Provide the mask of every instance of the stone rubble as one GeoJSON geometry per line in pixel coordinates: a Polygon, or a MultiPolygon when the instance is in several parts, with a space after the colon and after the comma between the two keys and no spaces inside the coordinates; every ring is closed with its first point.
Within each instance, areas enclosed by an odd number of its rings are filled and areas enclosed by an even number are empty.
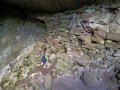
{"type": "MultiPolygon", "coordinates": [[[[104,32],[111,33],[112,33],[110,29],[111,29],[110,27],[111,23],[114,24],[112,23],[114,22],[110,22],[113,14],[108,11],[105,9],[96,9],[98,10],[93,10],[91,14],[87,14],[90,12],[85,13],[82,16],[77,10],[77,15],[75,11],[71,14],[72,13],[66,15],[67,19],[66,17],[65,19],[64,16],[67,13],[62,14],[59,14],[58,21],[58,22],[60,21],[59,25],[53,25],[57,33],[58,30],[57,36],[58,36],[60,41],[65,44],[68,43],[69,43],[69,48],[65,45],[67,49],[67,55],[71,56],[66,61],[62,59],[58,60],[57,61],[55,68],[60,69],[56,75],[58,76],[60,72],[60,77],[61,79],[64,75],[65,76],[63,72],[61,76],[61,70],[62,72],[66,69],[72,72],[75,70],[72,71],[64,67],[63,69],[61,65],[66,65],[65,61],[66,62],[69,60],[74,62],[72,68],[78,68],[74,63],[76,63],[82,67],[79,67],[79,68],[84,67],[87,69],[92,70],[91,72],[91,76],[86,76],[88,77],[88,81],[87,82],[87,78],[83,78],[85,82],[88,86],[96,86],[97,83],[101,83],[103,77],[98,75],[92,76],[94,70],[101,70],[99,71],[105,70],[105,72],[112,72],[117,73],[113,71],[119,68],[119,63],[116,63],[119,61],[118,57],[120,56],[114,51],[119,51],[119,41],[114,41],[106,40],[106,37],[102,38],[99,36],[95,34],[94,36],[89,33],[84,31],[84,34],[83,32],[83,28],[80,26],[83,26],[79,23],[80,21],[85,19],[89,21],[90,27],[94,29],[94,28],[98,27],[104,30],[104,32]],[[59,27],[61,27],[62,22],[64,22],[64,24],[69,26],[69,28],[64,27],[65,30],[63,30],[63,26],[60,32],[59,27]],[[70,37],[65,40],[61,39],[60,38],[64,38],[62,37],[70,37]],[[61,19],[62,15],[65,21],[61,21],[61,19]],[[73,15],[73,17],[68,17],[70,15],[73,15]],[[68,25],[68,22],[70,22],[70,25],[68,25]],[[63,36],[59,35],[61,36],[58,35],[62,33],[62,35],[63,36]],[[108,46],[108,41],[110,41],[108,46]],[[88,15],[90,16],[87,16],[88,15]],[[62,62],[59,62],[60,61],[62,62]],[[93,82],[94,81],[96,82],[93,82]]],[[[50,26],[48,22],[45,23],[49,26],[50,26]]],[[[116,31],[113,33],[118,34],[116,31]]],[[[65,58],[66,56],[61,55],[65,58]]],[[[53,28],[53,32],[54,34],[54,30],[53,28]]],[[[119,32],[119,29],[115,29],[118,30],[119,32]]],[[[74,77],[74,73],[73,72],[73,75],[74,77]]],[[[70,63],[69,66],[71,66],[70,63]]],[[[55,69],[54,72],[56,72],[55,69]]],[[[86,73],[86,71],[83,72],[86,73]]],[[[52,32],[51,29],[50,31],[52,32]]],[[[118,13],[117,15],[119,15],[118,13]]],[[[52,20],[51,22],[53,22],[52,20]]],[[[55,36],[54,38],[56,38],[55,36]]],[[[49,30],[48,31],[49,33],[49,30]]],[[[72,75],[71,76],[72,78],[72,75]]],[[[119,82],[119,79],[118,80],[119,82]]]]}

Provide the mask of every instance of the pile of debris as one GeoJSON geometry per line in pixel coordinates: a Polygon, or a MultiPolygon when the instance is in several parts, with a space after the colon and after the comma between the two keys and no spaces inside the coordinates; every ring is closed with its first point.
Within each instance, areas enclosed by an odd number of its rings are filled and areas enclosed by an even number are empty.
{"type": "MultiPolygon", "coordinates": [[[[75,11],[68,12],[56,14],[46,19],[45,22],[47,27],[48,35],[51,39],[52,40],[56,39],[60,41],[60,43],[64,44],[66,49],[66,52],[67,56],[70,56],[70,59],[66,59],[68,60],[72,61],[71,60],[75,63],[72,68],[73,76],[76,75],[80,76],[85,84],[89,86],[96,86],[96,84],[99,84],[104,82],[109,81],[109,84],[113,81],[118,85],[114,87],[114,84],[109,87],[110,86],[108,84],[108,88],[117,88],[119,85],[119,81],[118,76],[120,71],[119,70],[120,65],[119,54],[120,45],[119,44],[120,40],[119,29],[118,29],[120,26],[115,24],[120,22],[119,21],[119,12],[118,10],[116,14],[114,14],[103,8],[101,8],[93,6],[94,7],[88,7],[93,9],[82,9],[75,11]],[[108,72],[107,77],[103,75],[108,72]],[[118,16],[116,17],[113,20],[113,16],[118,16]]],[[[57,45],[56,43],[51,46],[55,47],[57,45]]],[[[68,73],[68,69],[66,69],[67,71],[68,73]]],[[[65,76],[63,72],[63,76],[65,76]]],[[[64,84],[63,87],[65,87],[64,84]]],[[[64,58],[66,57],[65,55],[64,58]]]]}

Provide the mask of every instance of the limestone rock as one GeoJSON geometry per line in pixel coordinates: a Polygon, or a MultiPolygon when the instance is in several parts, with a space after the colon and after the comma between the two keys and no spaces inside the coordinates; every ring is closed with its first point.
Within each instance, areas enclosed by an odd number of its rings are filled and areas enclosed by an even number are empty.
{"type": "Polygon", "coordinates": [[[115,42],[107,43],[106,41],[105,46],[105,47],[115,49],[119,49],[120,47],[120,45],[115,42]]]}
{"type": "Polygon", "coordinates": [[[99,82],[97,78],[94,73],[90,72],[84,72],[82,78],[84,83],[89,86],[96,86],[99,82]]]}
{"type": "Polygon", "coordinates": [[[55,0],[50,0],[52,1],[48,0],[38,0],[40,1],[36,0],[32,0],[28,1],[22,0],[18,1],[14,0],[2,0],[2,1],[12,4],[16,5],[25,9],[25,8],[28,9],[36,10],[49,11],[59,11],[67,9],[71,9],[81,7],[82,4],[82,6],[86,4],[90,4],[91,3],[92,5],[93,0],[88,0],[90,1],[86,0],[83,0],[85,1],[81,0],[76,1],[74,0],[61,0],[63,1],[55,0]]]}
{"type": "Polygon", "coordinates": [[[110,25],[110,31],[111,33],[120,34],[120,29],[119,31],[120,27],[120,10],[116,11],[116,12],[115,16],[114,13],[111,18],[112,23],[111,21],[110,23],[109,27],[110,25]]]}
{"type": "Polygon", "coordinates": [[[55,68],[59,70],[64,71],[66,67],[67,68],[68,67],[68,63],[64,62],[66,61],[62,59],[57,59],[57,64],[56,62],[55,68]]]}
{"type": "Polygon", "coordinates": [[[84,35],[80,36],[83,41],[84,44],[88,44],[92,42],[92,38],[91,35],[84,35]]]}
{"type": "Polygon", "coordinates": [[[53,82],[52,75],[49,73],[45,75],[44,78],[44,85],[46,89],[47,90],[52,90],[52,84],[53,82]]]}
{"type": "Polygon", "coordinates": [[[55,58],[55,54],[51,54],[50,56],[50,60],[53,60],[55,58]]]}
{"type": "Polygon", "coordinates": [[[81,34],[80,30],[75,29],[71,29],[73,30],[70,30],[70,34],[72,35],[76,35],[80,36],[81,34]]]}
{"type": "Polygon", "coordinates": [[[119,58],[120,54],[120,50],[118,50],[112,55],[117,57],[118,56],[119,58]]]}
{"type": "MultiPolygon", "coordinates": [[[[104,13],[102,13],[99,11],[100,12],[96,11],[92,13],[90,13],[92,14],[88,16],[88,18],[89,22],[93,22],[94,23],[90,23],[90,27],[93,28],[99,27],[103,29],[104,31],[109,32],[109,25],[111,14],[109,13],[102,12],[104,13]],[[90,17],[89,18],[89,16],[90,16],[90,17]]],[[[101,9],[101,11],[102,11],[102,10],[101,9]]]]}
{"type": "Polygon", "coordinates": [[[93,36],[92,39],[92,41],[99,44],[103,44],[104,46],[104,39],[103,39],[100,37],[96,35],[97,36],[93,36]]]}

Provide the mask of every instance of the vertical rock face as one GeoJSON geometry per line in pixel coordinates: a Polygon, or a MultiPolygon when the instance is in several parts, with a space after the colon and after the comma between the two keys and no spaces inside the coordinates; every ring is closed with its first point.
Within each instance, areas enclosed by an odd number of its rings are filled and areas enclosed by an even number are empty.
{"type": "Polygon", "coordinates": [[[90,1],[86,0],[28,0],[30,1],[24,0],[18,0],[20,1],[12,0],[2,0],[11,4],[13,4],[24,8],[37,10],[50,11],[58,11],[66,9],[73,9],[74,8],[81,7],[81,5],[86,4],[92,3],[90,2],[94,0],[88,0],[90,1]]]}
{"type": "Polygon", "coordinates": [[[16,0],[3,0],[1,1],[5,1],[5,2],[19,6],[23,8],[32,9],[36,10],[49,11],[59,11],[67,9],[72,9],[82,7],[83,5],[87,5],[92,4],[90,5],[100,3],[106,3],[104,2],[109,3],[113,2],[114,3],[119,2],[119,0],[113,0],[115,1],[111,0],[28,0],[30,1],[24,0],[18,0],[20,1],[16,0]]]}
{"type": "MultiPolygon", "coordinates": [[[[42,24],[40,23],[34,23],[34,21],[26,20],[25,21],[21,19],[11,17],[7,18],[0,17],[0,72],[3,72],[1,71],[2,67],[3,67],[10,62],[16,58],[17,56],[21,51],[23,49],[27,46],[31,45],[32,44],[37,40],[41,38],[41,36],[40,38],[41,33],[45,32],[45,31],[44,27],[41,27],[42,24]]],[[[42,36],[43,38],[43,35],[42,36]]]]}

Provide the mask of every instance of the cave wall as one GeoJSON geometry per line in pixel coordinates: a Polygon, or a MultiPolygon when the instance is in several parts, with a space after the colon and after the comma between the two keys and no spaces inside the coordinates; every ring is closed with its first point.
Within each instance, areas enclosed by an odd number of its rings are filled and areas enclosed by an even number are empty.
{"type": "Polygon", "coordinates": [[[69,9],[79,8],[85,5],[90,5],[102,3],[116,3],[120,2],[119,0],[28,0],[30,1],[26,0],[2,0],[3,2],[15,5],[21,7],[25,9],[39,10],[46,11],[60,11],[64,10],[69,9]]]}

